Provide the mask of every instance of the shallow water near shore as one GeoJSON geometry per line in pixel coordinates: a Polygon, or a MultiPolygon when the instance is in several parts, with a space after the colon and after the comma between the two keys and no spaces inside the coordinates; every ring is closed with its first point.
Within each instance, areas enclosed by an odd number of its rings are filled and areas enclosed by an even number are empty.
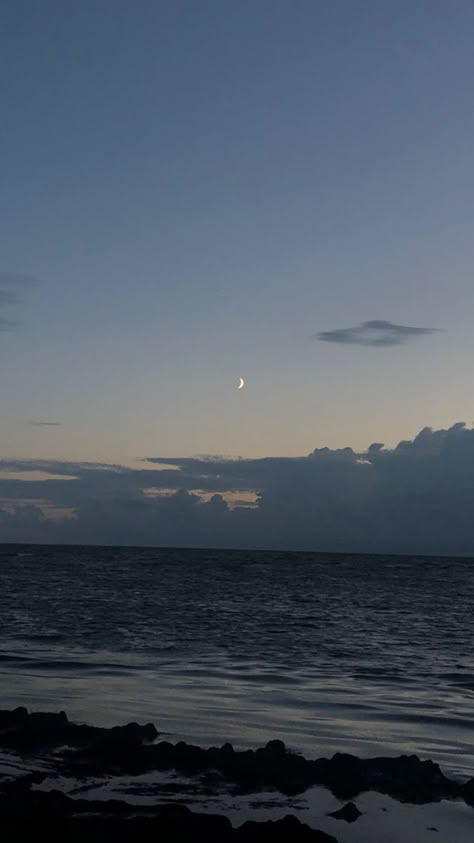
{"type": "Polygon", "coordinates": [[[286,797],[273,791],[247,795],[222,794],[211,797],[205,794],[196,797],[194,782],[181,776],[154,773],[135,777],[120,777],[111,781],[98,780],[81,786],[74,780],[47,779],[38,789],[58,788],[72,796],[97,800],[113,798],[128,801],[131,805],[152,806],[173,801],[172,789],[165,796],[157,794],[157,786],[185,787],[189,781],[190,796],[179,795],[179,803],[187,805],[192,811],[225,815],[236,828],[248,820],[263,822],[279,819],[289,814],[297,816],[303,823],[331,834],[341,843],[407,843],[452,843],[471,843],[474,820],[473,809],[460,800],[421,805],[402,804],[384,795],[372,792],[361,794],[355,801],[362,815],[352,824],[327,816],[345,804],[323,787],[314,787],[298,797],[286,797]]]}
{"type": "Polygon", "coordinates": [[[444,770],[463,778],[474,773],[474,564],[473,560],[216,551],[85,548],[3,547],[0,551],[1,624],[0,689],[3,708],[23,704],[32,709],[66,710],[71,719],[102,725],[151,720],[169,737],[207,745],[232,741],[237,746],[255,746],[277,736],[310,758],[342,751],[363,755],[414,753],[439,762],[444,770]]]}

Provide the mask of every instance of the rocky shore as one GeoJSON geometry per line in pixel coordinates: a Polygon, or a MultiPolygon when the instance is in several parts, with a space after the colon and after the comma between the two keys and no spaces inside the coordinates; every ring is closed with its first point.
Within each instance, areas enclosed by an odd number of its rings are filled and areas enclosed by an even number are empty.
{"type": "Polygon", "coordinates": [[[96,841],[110,835],[115,839],[179,841],[274,841],[283,840],[334,843],[336,837],[309,827],[294,816],[260,822],[248,821],[235,828],[226,816],[191,811],[180,799],[178,785],[169,804],[140,805],[121,799],[93,799],[67,795],[60,783],[72,779],[79,784],[75,793],[87,792],[87,781],[102,779],[110,781],[118,777],[152,775],[172,771],[186,778],[188,793],[194,782],[202,789],[204,780],[207,794],[218,793],[224,788],[235,794],[273,793],[276,798],[295,797],[315,786],[327,788],[333,795],[348,804],[330,815],[341,821],[356,822],[361,813],[352,801],[367,790],[386,794],[399,801],[418,805],[445,800],[461,800],[474,807],[474,778],[462,783],[449,779],[435,762],[420,760],[416,755],[362,759],[352,755],[337,753],[331,758],[308,759],[287,750],[282,741],[274,740],[257,750],[236,751],[230,743],[207,749],[181,742],[175,744],[162,740],[154,724],[139,725],[135,723],[107,729],[71,723],[65,713],[30,713],[24,708],[0,711],[0,748],[18,760],[22,774],[12,775],[4,766],[0,779],[0,813],[4,837],[10,841],[33,840],[41,832],[51,839],[96,841]],[[43,786],[46,779],[55,783],[46,790],[43,786]]]}

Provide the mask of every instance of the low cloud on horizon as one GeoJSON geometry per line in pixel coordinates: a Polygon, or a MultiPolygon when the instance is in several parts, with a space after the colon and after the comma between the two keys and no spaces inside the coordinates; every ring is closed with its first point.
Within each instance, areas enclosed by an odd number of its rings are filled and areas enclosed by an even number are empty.
{"type": "Polygon", "coordinates": [[[304,457],[251,459],[152,457],[144,469],[99,464],[36,460],[0,460],[0,542],[31,542],[288,549],[321,551],[465,555],[474,555],[472,516],[474,509],[474,431],[459,423],[446,430],[423,429],[413,440],[404,440],[391,450],[376,442],[360,453],[348,447],[340,449],[318,448],[304,457]]]}
{"type": "Polygon", "coordinates": [[[434,333],[438,329],[400,325],[384,320],[373,320],[365,322],[358,326],[347,328],[341,328],[319,332],[314,337],[321,341],[347,345],[352,344],[378,347],[399,345],[421,336],[434,333]]]}

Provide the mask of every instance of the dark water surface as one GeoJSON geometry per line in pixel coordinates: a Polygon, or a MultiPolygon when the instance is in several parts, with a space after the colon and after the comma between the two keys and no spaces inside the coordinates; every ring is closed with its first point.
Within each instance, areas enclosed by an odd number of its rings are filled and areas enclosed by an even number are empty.
{"type": "Polygon", "coordinates": [[[474,772],[474,560],[225,551],[0,546],[0,691],[2,708],[24,703],[32,709],[66,710],[71,718],[107,726],[133,719],[154,721],[158,729],[172,736],[205,744],[233,741],[237,746],[252,746],[277,736],[311,756],[349,750],[360,755],[414,753],[439,761],[445,770],[464,776],[474,772]]]}

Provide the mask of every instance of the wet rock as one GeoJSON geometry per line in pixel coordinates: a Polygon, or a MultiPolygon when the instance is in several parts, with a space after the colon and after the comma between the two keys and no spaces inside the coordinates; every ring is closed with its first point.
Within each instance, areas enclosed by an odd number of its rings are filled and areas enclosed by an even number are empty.
{"type": "Polygon", "coordinates": [[[69,723],[66,713],[63,710],[58,713],[42,712],[30,713],[28,717],[28,723],[31,728],[39,731],[50,732],[54,732],[58,730],[62,730],[68,727],[69,723]]]}
{"type": "Polygon", "coordinates": [[[221,753],[233,754],[235,750],[232,744],[228,742],[226,742],[221,748],[221,753]]]}
{"type": "Polygon", "coordinates": [[[26,793],[30,791],[32,785],[37,785],[42,783],[47,776],[46,772],[33,771],[12,780],[10,779],[3,786],[7,793],[9,799],[21,799],[24,795],[26,793]]]}
{"type": "MultiPolygon", "coordinates": [[[[237,785],[241,793],[250,793],[267,788],[276,789],[288,796],[298,795],[313,785],[327,786],[339,799],[353,799],[364,791],[373,790],[390,795],[401,800],[420,804],[459,795],[460,786],[446,778],[436,763],[421,760],[415,756],[404,756],[393,758],[360,759],[352,755],[337,753],[330,759],[309,760],[286,751],[283,743],[278,741],[256,750],[236,751],[229,746],[207,749],[181,742],[174,745],[165,741],[149,746],[109,740],[92,744],[82,752],[65,755],[66,766],[72,772],[94,775],[117,772],[136,774],[157,770],[174,770],[190,776],[213,770],[219,771],[226,780],[237,785]]],[[[471,785],[466,785],[464,793],[469,798],[471,785]]]]}
{"type": "Polygon", "coordinates": [[[220,815],[193,813],[184,805],[174,804],[151,807],[132,806],[119,800],[111,800],[104,802],[72,799],[57,791],[42,792],[29,790],[20,795],[18,791],[7,789],[0,797],[1,828],[5,839],[13,841],[36,841],[44,836],[48,841],[57,840],[80,841],[84,843],[94,843],[108,839],[138,843],[142,841],[174,843],[254,843],[276,843],[282,841],[317,843],[337,843],[336,838],[309,828],[291,815],[277,822],[247,823],[239,829],[234,829],[229,819],[220,815]]]}
{"type": "Polygon", "coordinates": [[[422,761],[415,755],[392,758],[381,757],[369,759],[361,759],[348,754],[337,753],[330,759],[319,759],[314,762],[315,783],[325,785],[338,797],[343,799],[354,798],[364,791],[372,790],[389,795],[400,800],[418,804],[440,800],[442,798],[458,795],[459,786],[445,777],[438,765],[430,761],[422,761]]]}
{"type": "Polygon", "coordinates": [[[462,785],[460,789],[461,793],[460,794],[464,799],[467,804],[474,806],[474,778],[469,779],[464,785],[462,785]]]}
{"type": "Polygon", "coordinates": [[[353,802],[348,802],[340,809],[326,815],[339,820],[343,820],[349,823],[355,822],[362,814],[357,807],[353,802]]]}
{"type": "Polygon", "coordinates": [[[0,744],[4,747],[26,752],[59,744],[65,740],[69,724],[66,714],[62,711],[58,713],[38,712],[24,715],[24,710],[20,710],[17,722],[0,735],[0,744]]]}
{"type": "Polygon", "coordinates": [[[159,734],[153,723],[148,723],[144,725],[139,725],[136,721],[120,727],[114,727],[106,731],[105,739],[114,741],[118,740],[135,743],[147,742],[152,743],[159,734]]]}
{"type": "Polygon", "coordinates": [[[262,823],[251,821],[246,822],[235,831],[234,839],[242,843],[254,843],[254,841],[273,841],[281,841],[287,843],[295,841],[308,841],[308,843],[337,843],[336,838],[320,830],[312,829],[308,826],[303,824],[293,815],[288,815],[279,820],[262,823]]]}
{"type": "Polygon", "coordinates": [[[287,796],[295,796],[315,785],[325,786],[340,800],[354,800],[360,793],[373,790],[403,801],[419,804],[460,796],[469,804],[474,804],[474,778],[462,785],[448,779],[433,761],[422,761],[415,755],[392,758],[381,757],[364,759],[348,754],[336,753],[333,757],[310,760],[288,751],[283,741],[273,740],[257,750],[236,751],[231,744],[205,749],[182,741],[175,744],[166,741],[154,742],[158,732],[151,722],[142,726],[136,723],[107,729],[69,723],[65,712],[31,714],[20,708],[9,712],[0,712],[0,745],[28,755],[62,747],[60,755],[55,755],[56,770],[67,776],[83,777],[122,774],[137,775],[148,772],[173,770],[191,777],[215,770],[240,793],[252,793],[267,789],[276,790],[287,796]]]}
{"type": "Polygon", "coordinates": [[[18,708],[11,711],[0,711],[0,746],[22,752],[31,752],[63,745],[78,747],[109,743],[130,745],[145,742],[151,742],[157,737],[158,733],[154,725],[150,723],[141,726],[135,722],[124,726],[108,729],[70,723],[65,712],[54,713],[44,712],[28,713],[26,708],[18,708]]]}
{"type": "Polygon", "coordinates": [[[265,747],[265,752],[275,757],[283,757],[286,753],[286,748],[284,742],[277,739],[275,739],[268,742],[265,747]]]}
{"type": "Polygon", "coordinates": [[[18,707],[12,710],[0,710],[0,730],[8,729],[20,726],[22,724],[28,719],[28,712],[26,708],[22,707],[18,707]]]}

